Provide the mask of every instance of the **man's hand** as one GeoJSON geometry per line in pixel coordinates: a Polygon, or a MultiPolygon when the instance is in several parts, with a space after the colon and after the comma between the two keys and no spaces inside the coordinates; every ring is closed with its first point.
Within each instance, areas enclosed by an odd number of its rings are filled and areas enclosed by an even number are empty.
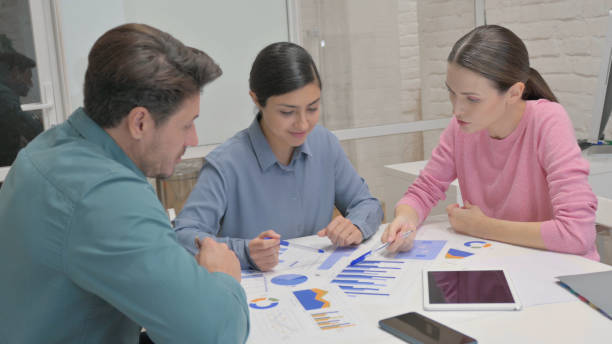
{"type": "Polygon", "coordinates": [[[346,246],[356,244],[360,244],[363,240],[363,235],[359,229],[349,220],[340,215],[335,218],[323,229],[316,234],[321,237],[327,236],[331,240],[334,245],[341,246],[346,246]]]}
{"type": "Polygon", "coordinates": [[[413,248],[414,241],[416,234],[416,228],[415,221],[408,216],[399,216],[396,217],[386,228],[380,240],[384,243],[390,242],[390,243],[386,250],[391,253],[399,251],[403,252],[408,251],[413,248]],[[399,237],[408,230],[413,230],[413,233],[404,238],[399,237]]]}
{"type": "Polygon", "coordinates": [[[218,243],[214,240],[210,238],[206,238],[202,240],[196,237],[195,240],[196,246],[199,250],[195,257],[199,265],[211,272],[222,272],[234,277],[239,283],[241,280],[241,275],[240,264],[234,252],[228,248],[226,244],[222,243],[218,243]]]}
{"type": "Polygon", "coordinates": [[[273,230],[268,230],[260,234],[255,238],[248,243],[250,260],[262,271],[268,271],[274,268],[278,263],[280,243],[280,235],[273,230]]]}

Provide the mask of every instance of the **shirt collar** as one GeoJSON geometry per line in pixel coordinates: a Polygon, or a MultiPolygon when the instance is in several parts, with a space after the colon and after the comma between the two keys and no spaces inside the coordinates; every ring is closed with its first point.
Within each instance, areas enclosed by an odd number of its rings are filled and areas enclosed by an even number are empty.
{"type": "Polygon", "coordinates": [[[78,108],[67,120],[70,125],[88,141],[98,146],[111,158],[132,171],[144,180],[146,180],[146,176],[143,173],[117,144],[112,137],[88,116],[85,112],[83,108],[78,108]]]}
{"type": "MultiPolygon", "coordinates": [[[[256,117],[248,128],[248,134],[256,156],[261,169],[264,171],[276,163],[280,166],[282,166],[272,151],[270,146],[261,129],[260,123],[256,117]]],[[[290,167],[296,159],[301,156],[312,156],[311,151],[308,136],[305,143],[295,148],[290,164],[290,167]]]]}

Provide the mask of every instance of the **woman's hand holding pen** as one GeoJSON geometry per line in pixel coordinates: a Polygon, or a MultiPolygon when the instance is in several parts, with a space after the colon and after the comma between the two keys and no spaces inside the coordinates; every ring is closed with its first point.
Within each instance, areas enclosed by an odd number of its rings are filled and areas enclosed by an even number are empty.
{"type": "Polygon", "coordinates": [[[387,242],[391,242],[387,248],[387,252],[409,251],[413,246],[416,235],[416,229],[418,222],[418,216],[412,207],[405,205],[399,205],[396,211],[396,216],[392,222],[386,228],[381,238],[381,242],[385,243],[387,242]],[[413,230],[412,234],[405,238],[400,238],[400,235],[409,230],[413,230]]]}
{"type": "Polygon", "coordinates": [[[249,256],[252,261],[260,271],[268,271],[274,268],[278,264],[279,256],[280,240],[281,236],[273,230],[269,230],[264,232],[263,232],[249,242],[248,246],[249,250],[249,256]]]}

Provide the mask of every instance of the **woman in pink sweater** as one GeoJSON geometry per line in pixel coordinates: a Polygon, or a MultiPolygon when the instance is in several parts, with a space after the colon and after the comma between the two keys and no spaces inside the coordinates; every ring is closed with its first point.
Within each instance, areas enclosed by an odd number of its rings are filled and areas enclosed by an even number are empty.
{"type": "Polygon", "coordinates": [[[595,244],[595,215],[597,201],[587,181],[589,170],[588,164],[581,156],[568,115],[537,71],[529,67],[528,53],[522,41],[508,29],[493,25],[484,25],[476,28],[457,41],[449,54],[446,82],[454,116],[442,135],[427,165],[396,206],[394,219],[382,236],[382,242],[392,241],[387,250],[394,251],[411,249],[416,232],[404,239],[396,239],[403,232],[418,227],[438,201],[445,198],[445,193],[450,183],[457,177],[465,206],[454,204],[447,208],[449,221],[457,232],[472,236],[530,247],[579,255],[595,260],[600,260],[595,244]]]}

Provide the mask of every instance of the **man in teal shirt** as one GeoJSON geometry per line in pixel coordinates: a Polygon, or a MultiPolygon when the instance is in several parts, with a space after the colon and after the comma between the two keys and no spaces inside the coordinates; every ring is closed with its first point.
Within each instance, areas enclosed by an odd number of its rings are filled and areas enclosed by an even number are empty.
{"type": "Polygon", "coordinates": [[[200,95],[203,86],[222,74],[219,68],[204,52],[185,46],[168,34],[146,25],[126,24],[110,30],[97,40],[90,53],[84,88],[85,108],[76,110],[65,123],[43,133],[19,153],[0,192],[0,341],[12,343],[138,343],[140,328],[144,327],[156,343],[245,342],[249,328],[249,316],[244,292],[239,284],[240,273],[238,259],[226,246],[207,239],[198,244],[200,249],[195,258],[178,244],[165,212],[146,178],[169,176],[187,147],[198,143],[193,121],[198,116],[200,95]]]}

